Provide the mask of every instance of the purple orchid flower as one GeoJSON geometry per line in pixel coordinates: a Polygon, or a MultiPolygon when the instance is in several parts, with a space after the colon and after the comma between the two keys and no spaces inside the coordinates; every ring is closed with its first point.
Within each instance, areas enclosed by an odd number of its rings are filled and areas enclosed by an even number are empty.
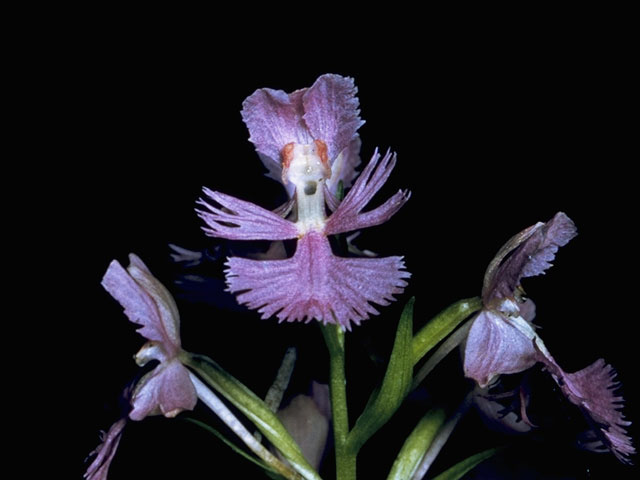
{"type": "Polygon", "coordinates": [[[558,248],[567,244],[577,233],[574,223],[565,214],[559,212],[548,223],[537,223],[512,238],[503,246],[489,266],[485,275],[482,294],[484,307],[473,320],[464,351],[464,370],[466,376],[473,379],[482,387],[487,387],[498,375],[521,372],[540,362],[544,364],[569,401],[581,408],[603,444],[622,462],[630,463],[629,458],[635,451],[625,429],[630,424],[620,411],[624,399],[614,392],[619,388],[613,368],[600,359],[584,369],[574,373],[565,373],[551,355],[531,323],[535,315],[535,306],[531,300],[523,300],[520,279],[541,274],[550,267],[558,248]]]}
{"type": "Polygon", "coordinates": [[[207,225],[204,229],[209,236],[238,240],[275,240],[298,239],[295,255],[288,259],[259,261],[234,257],[228,258],[226,274],[228,290],[233,293],[241,292],[237,298],[239,302],[259,311],[264,319],[274,315],[281,321],[310,321],[314,318],[324,323],[338,323],[344,330],[378,312],[370,302],[385,306],[394,300],[393,295],[402,293],[410,274],[405,271],[402,257],[372,258],[344,258],[333,255],[327,236],[378,225],[390,219],[410,197],[409,191],[399,191],[380,206],[367,212],[361,212],[388,178],[396,163],[396,157],[389,152],[382,158],[377,151],[340,204],[326,184],[334,175],[331,163],[350,144],[360,124],[352,81],[335,75],[323,75],[309,90],[300,90],[290,95],[270,90],[259,90],[245,102],[244,115],[257,150],[272,159],[278,159],[284,181],[293,186],[297,220],[291,221],[251,203],[205,188],[204,193],[218,206],[199,200],[208,211],[197,211],[207,225]],[[327,218],[326,206],[334,212],[327,218]]]}
{"type": "Polygon", "coordinates": [[[250,133],[250,141],[254,144],[261,159],[268,171],[267,176],[283,183],[291,199],[294,195],[295,185],[287,180],[285,172],[287,165],[283,165],[282,158],[283,149],[289,145],[307,145],[314,144],[325,151],[327,166],[332,172],[325,185],[334,195],[340,180],[347,189],[356,177],[355,169],[360,163],[359,153],[361,144],[357,131],[364,123],[359,117],[357,90],[352,79],[332,74],[326,74],[319,77],[311,87],[298,90],[290,94],[283,91],[266,88],[258,89],[243,102],[242,117],[250,133]]]}
{"type": "MultiPolygon", "coordinates": [[[[126,270],[115,260],[111,262],[102,280],[103,287],[123,306],[130,321],[143,327],[137,331],[148,340],[134,358],[141,367],[151,360],[159,360],[159,364],[155,369],[143,376],[132,389],[125,392],[125,396],[131,405],[128,418],[138,421],[148,416],[161,414],[167,417],[174,417],[183,410],[192,410],[198,400],[195,388],[189,377],[189,373],[179,360],[179,355],[182,351],[179,332],[179,315],[174,299],[168,291],[151,273],[141,259],[133,254],[129,254],[130,265],[126,270]]],[[[127,420],[126,416],[116,421],[102,439],[102,444],[93,452],[96,456],[84,476],[89,480],[105,480],[127,420]]]]}
{"type": "Polygon", "coordinates": [[[168,290],[153,276],[145,264],[133,253],[129,257],[129,266],[126,270],[115,259],[110,265],[102,280],[102,285],[124,308],[125,313],[132,322],[143,326],[137,332],[148,340],[134,358],[141,367],[151,360],[157,360],[161,363],[139,381],[133,393],[131,401],[133,408],[128,416],[133,420],[141,420],[149,415],[163,415],[167,417],[174,417],[183,410],[192,410],[197,401],[196,391],[190,379],[188,370],[183,366],[178,357],[182,350],[180,343],[180,318],[176,304],[168,290]]]}
{"type": "Polygon", "coordinates": [[[131,402],[133,408],[129,415],[132,420],[141,420],[147,416],[161,414],[167,417],[173,417],[183,410],[192,410],[197,402],[197,396],[188,371],[177,358],[182,351],[179,330],[179,314],[174,299],[168,291],[151,273],[139,257],[129,254],[130,266],[125,270],[116,260],[112,261],[102,281],[103,287],[125,308],[125,313],[132,322],[143,326],[138,331],[148,341],[135,356],[136,362],[141,366],[152,360],[159,360],[159,365],[139,381],[133,393],[131,402]]]}

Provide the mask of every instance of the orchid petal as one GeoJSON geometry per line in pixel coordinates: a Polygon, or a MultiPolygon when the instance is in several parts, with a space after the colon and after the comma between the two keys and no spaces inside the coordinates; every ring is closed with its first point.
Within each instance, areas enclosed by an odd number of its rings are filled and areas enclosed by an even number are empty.
{"type": "Polygon", "coordinates": [[[133,420],[141,420],[150,415],[162,414],[167,417],[174,417],[183,410],[193,410],[197,401],[197,395],[195,389],[189,377],[189,372],[178,360],[174,359],[159,365],[151,372],[141,379],[137,386],[132,399],[133,410],[128,415],[133,420]]]}
{"type": "Polygon", "coordinates": [[[283,91],[266,88],[257,90],[243,102],[242,117],[250,132],[250,140],[255,146],[257,151],[278,165],[281,161],[281,150],[287,144],[291,142],[307,144],[313,141],[302,118],[304,114],[302,100],[302,96],[307,89],[299,90],[290,94],[283,91]]]}
{"type": "Polygon", "coordinates": [[[570,218],[560,211],[548,222],[544,224],[539,223],[525,230],[511,239],[501,250],[489,267],[485,275],[482,297],[487,304],[492,298],[511,297],[522,278],[534,276],[541,274],[550,267],[558,248],[565,245],[577,235],[576,227],[570,218]]]}
{"type": "Polygon", "coordinates": [[[594,430],[601,440],[618,459],[624,463],[631,463],[629,456],[635,453],[631,438],[627,435],[626,428],[632,423],[627,421],[621,411],[624,401],[623,397],[616,393],[621,384],[615,380],[616,373],[612,366],[605,363],[602,358],[587,367],[574,373],[566,373],[553,360],[544,362],[568,400],[579,407],[595,426],[594,430]]]}
{"type": "Polygon", "coordinates": [[[229,259],[227,273],[228,290],[233,293],[241,292],[237,298],[239,302],[259,311],[265,319],[275,314],[280,321],[310,321],[314,318],[324,323],[339,323],[343,328],[350,329],[350,322],[358,324],[372,314],[378,313],[369,302],[386,305],[393,300],[393,295],[402,293],[407,283],[403,280],[411,275],[403,269],[405,264],[400,257],[377,258],[373,259],[343,258],[334,256],[326,237],[316,232],[311,232],[300,239],[293,257],[285,260],[257,261],[234,257],[229,259]]]}
{"type": "Polygon", "coordinates": [[[204,188],[204,194],[224,208],[218,208],[200,199],[199,204],[205,207],[208,211],[198,210],[198,214],[207,224],[209,228],[202,228],[206,233],[211,236],[237,240],[278,240],[295,238],[299,235],[295,224],[282,218],[278,214],[265,209],[250,202],[244,201],[231,196],[204,188]]]}
{"type": "Polygon", "coordinates": [[[130,267],[126,270],[115,260],[111,262],[102,280],[102,286],[125,308],[125,313],[131,322],[143,326],[137,331],[145,338],[160,343],[170,356],[180,348],[179,325],[179,317],[176,305],[171,295],[162,284],[155,279],[141,260],[137,256],[130,254],[130,267]]]}
{"type": "Polygon", "coordinates": [[[348,193],[327,221],[325,231],[328,235],[351,231],[376,225],[386,222],[405,204],[411,194],[407,191],[399,191],[382,205],[373,210],[361,214],[361,212],[387,180],[396,163],[396,155],[389,152],[380,161],[381,157],[376,150],[371,160],[348,193]]]}
{"type": "Polygon", "coordinates": [[[531,338],[514,325],[511,319],[506,319],[496,312],[483,310],[476,316],[471,327],[465,348],[464,357],[464,371],[466,376],[475,380],[483,389],[498,375],[524,371],[537,363],[539,354],[531,338]]]}
{"type": "Polygon", "coordinates": [[[319,139],[327,144],[329,161],[333,162],[344,149],[348,147],[360,126],[364,123],[359,116],[359,103],[356,96],[357,89],[352,78],[331,74],[326,74],[319,77],[313,85],[303,94],[304,120],[314,139],[319,139]]]}
{"type": "Polygon", "coordinates": [[[327,206],[331,212],[335,211],[338,207],[340,203],[340,202],[336,196],[329,189],[325,182],[324,189],[324,199],[326,203],[327,206]]]}

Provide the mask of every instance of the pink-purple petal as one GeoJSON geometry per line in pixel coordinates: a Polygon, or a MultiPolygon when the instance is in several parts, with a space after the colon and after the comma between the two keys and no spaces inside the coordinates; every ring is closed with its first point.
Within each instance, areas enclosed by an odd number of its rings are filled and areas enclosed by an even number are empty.
{"type": "Polygon", "coordinates": [[[618,459],[625,463],[631,463],[629,456],[636,452],[631,439],[628,435],[626,429],[632,422],[627,421],[621,411],[624,401],[623,397],[616,393],[621,384],[616,380],[616,373],[612,366],[605,363],[602,358],[587,367],[575,373],[566,373],[553,361],[544,361],[547,367],[565,395],[571,402],[580,407],[583,412],[594,425],[594,429],[601,440],[618,459]]]}
{"type": "Polygon", "coordinates": [[[360,126],[364,123],[359,116],[359,102],[356,96],[357,89],[352,78],[331,74],[326,74],[319,77],[313,85],[303,94],[304,120],[314,139],[322,140],[327,144],[329,161],[333,162],[342,151],[349,146],[360,126]]]}
{"type": "Polygon", "coordinates": [[[122,418],[113,424],[107,432],[102,434],[101,439],[101,443],[89,456],[96,455],[89,467],[84,475],[85,480],[106,480],[109,468],[117,450],[124,428],[127,422],[127,418],[122,418]]]}
{"type": "MultiPolygon", "coordinates": [[[[173,297],[163,284],[155,278],[139,257],[134,254],[129,254],[129,259],[130,263],[127,271],[136,282],[150,295],[157,307],[161,320],[163,329],[170,341],[172,347],[180,349],[179,312],[177,306],[173,297]]],[[[163,345],[167,349],[167,345],[163,345]]]]}
{"type": "Polygon", "coordinates": [[[521,372],[533,366],[538,360],[539,353],[531,339],[496,312],[488,310],[483,310],[474,318],[466,343],[464,354],[464,367],[465,376],[473,379],[482,387],[486,387],[497,375],[521,372]]]}
{"type": "Polygon", "coordinates": [[[373,210],[363,213],[362,211],[387,180],[396,164],[396,156],[388,152],[382,159],[376,150],[371,160],[348,193],[327,221],[325,232],[330,235],[359,229],[384,223],[392,217],[406,202],[411,195],[406,191],[399,191],[382,205],[373,210]]]}
{"type": "MultiPolygon", "coordinates": [[[[559,212],[550,220],[540,232],[540,241],[536,248],[532,250],[527,259],[522,270],[522,278],[539,275],[552,266],[552,262],[559,247],[564,246],[577,235],[577,230],[572,220],[563,212],[559,212]]],[[[528,246],[525,242],[524,250],[528,250],[528,246]]]]}
{"type": "Polygon", "coordinates": [[[330,211],[333,212],[337,209],[340,203],[340,202],[336,196],[329,189],[325,183],[324,187],[324,196],[325,202],[330,211]]]}
{"type": "Polygon", "coordinates": [[[162,414],[167,417],[173,417],[184,410],[193,410],[197,401],[197,396],[193,385],[189,377],[189,371],[176,359],[159,364],[155,369],[140,380],[133,395],[131,403],[133,408],[129,415],[132,420],[141,420],[150,415],[162,414]]]}
{"type": "Polygon", "coordinates": [[[264,319],[276,315],[280,321],[310,321],[314,318],[324,323],[337,323],[349,330],[352,323],[358,324],[372,314],[378,313],[370,302],[385,305],[394,300],[393,295],[402,293],[410,274],[404,270],[404,263],[401,257],[366,259],[337,257],[333,255],[327,238],[318,232],[311,232],[300,239],[293,257],[285,260],[259,261],[233,257],[229,259],[227,273],[228,290],[238,294],[239,302],[259,311],[264,319]]]}
{"type": "Polygon", "coordinates": [[[242,117],[250,132],[250,140],[255,146],[257,151],[277,163],[281,163],[281,150],[287,143],[294,142],[304,144],[310,144],[313,140],[303,120],[303,112],[302,96],[307,89],[299,90],[290,94],[283,91],[266,88],[257,90],[243,102],[242,117]]]}
{"type": "Polygon", "coordinates": [[[486,271],[483,292],[483,299],[486,305],[492,298],[512,297],[515,290],[522,278],[529,277],[541,274],[550,267],[558,248],[565,245],[578,234],[574,224],[566,214],[559,212],[551,220],[544,224],[537,224],[525,230],[509,241],[501,250],[496,259],[507,258],[498,265],[495,260],[486,271]]]}
{"type": "MultiPolygon", "coordinates": [[[[168,352],[173,352],[180,348],[179,338],[174,335],[175,328],[171,323],[179,320],[163,317],[157,299],[153,297],[150,291],[135,280],[115,259],[109,266],[102,280],[102,285],[123,307],[126,315],[132,322],[142,326],[138,331],[143,337],[157,342],[163,345],[168,352]]],[[[172,309],[166,306],[162,308],[166,313],[172,309]]],[[[140,273],[145,271],[139,268],[140,273]]]]}
{"type": "Polygon", "coordinates": [[[198,210],[198,215],[204,220],[208,227],[202,229],[210,236],[236,240],[278,240],[295,238],[299,235],[295,224],[282,218],[278,214],[265,209],[250,202],[244,201],[231,196],[204,188],[206,196],[221,207],[215,206],[202,200],[197,202],[208,210],[198,210]]]}

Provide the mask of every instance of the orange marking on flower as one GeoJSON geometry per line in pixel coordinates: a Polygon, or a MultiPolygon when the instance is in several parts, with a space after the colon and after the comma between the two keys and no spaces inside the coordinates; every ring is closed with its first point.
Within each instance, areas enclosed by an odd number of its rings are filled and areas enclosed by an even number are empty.
{"type": "Polygon", "coordinates": [[[314,143],[316,147],[316,151],[321,160],[324,165],[328,165],[329,161],[328,156],[328,148],[326,144],[326,143],[321,140],[314,140],[314,143]]]}
{"type": "Polygon", "coordinates": [[[293,159],[294,149],[295,145],[293,141],[284,146],[281,152],[282,160],[282,172],[281,176],[283,184],[287,184],[288,182],[287,175],[289,167],[293,159]]]}
{"type": "Polygon", "coordinates": [[[293,158],[294,143],[290,142],[284,146],[281,152],[283,170],[289,169],[288,168],[293,158]]]}

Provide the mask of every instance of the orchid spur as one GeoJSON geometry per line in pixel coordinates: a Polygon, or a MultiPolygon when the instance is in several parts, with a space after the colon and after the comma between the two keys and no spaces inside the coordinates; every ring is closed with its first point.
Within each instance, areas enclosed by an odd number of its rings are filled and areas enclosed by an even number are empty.
{"type": "Polygon", "coordinates": [[[208,201],[200,200],[199,204],[205,208],[197,212],[207,225],[204,229],[209,236],[240,240],[298,240],[295,254],[289,259],[259,261],[234,257],[228,258],[226,274],[228,290],[238,294],[238,301],[258,310],[264,319],[274,315],[281,321],[310,321],[314,318],[323,323],[336,323],[346,330],[377,312],[370,302],[385,306],[393,299],[393,295],[402,293],[410,274],[405,271],[402,257],[372,258],[344,258],[333,255],[328,236],[381,224],[390,219],[410,197],[409,191],[399,191],[380,206],[367,212],[362,211],[387,180],[396,163],[396,156],[388,152],[382,157],[377,151],[342,201],[338,201],[328,186],[335,173],[330,159],[338,158],[351,142],[360,123],[351,80],[329,75],[321,77],[310,90],[301,90],[288,96],[268,90],[257,92],[246,100],[244,114],[258,151],[279,158],[283,182],[293,187],[296,221],[291,221],[251,203],[204,188],[208,201]],[[326,207],[333,212],[327,218],[326,207]],[[258,117],[263,120],[258,129],[258,117]]]}

